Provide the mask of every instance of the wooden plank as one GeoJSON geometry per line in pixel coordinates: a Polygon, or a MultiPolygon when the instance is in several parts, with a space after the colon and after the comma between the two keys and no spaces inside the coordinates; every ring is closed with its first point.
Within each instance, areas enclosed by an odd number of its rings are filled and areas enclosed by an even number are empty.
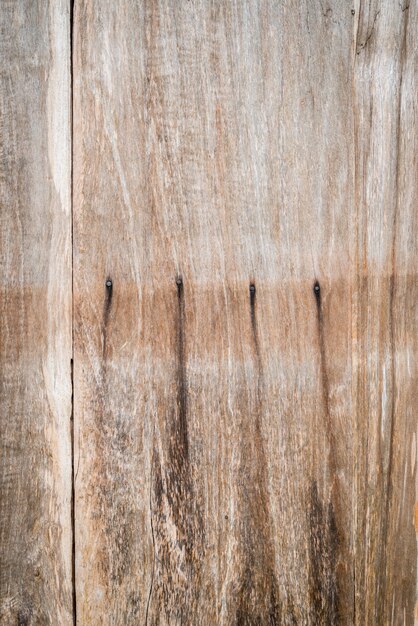
{"type": "Polygon", "coordinates": [[[0,356],[1,476],[0,521],[1,552],[0,579],[1,583],[0,622],[5,625],[72,624],[71,421],[71,310],[70,97],[70,16],[68,0],[24,0],[17,2],[3,1],[0,6],[1,106],[0,198],[1,206],[0,227],[1,297],[0,356]]]}
{"type": "Polygon", "coordinates": [[[82,624],[412,624],[417,551],[412,516],[416,444],[414,348],[416,282],[416,192],[413,132],[415,128],[414,47],[417,7],[374,1],[354,5],[338,0],[324,4],[308,2],[121,2],[78,0],[75,5],[74,112],[76,527],[78,620],[82,624]]]}
{"type": "Polygon", "coordinates": [[[418,63],[416,40],[418,29],[418,7],[417,2],[396,4],[384,1],[365,5],[358,16],[355,41],[356,49],[354,90],[356,162],[355,175],[357,249],[355,253],[356,275],[356,298],[353,303],[353,336],[355,340],[353,377],[358,421],[355,449],[356,469],[355,484],[356,624],[413,624],[417,556],[413,517],[417,480],[416,468],[417,420],[415,408],[418,404],[417,365],[418,296],[417,259],[418,213],[417,123],[418,97],[416,80],[418,63]]]}

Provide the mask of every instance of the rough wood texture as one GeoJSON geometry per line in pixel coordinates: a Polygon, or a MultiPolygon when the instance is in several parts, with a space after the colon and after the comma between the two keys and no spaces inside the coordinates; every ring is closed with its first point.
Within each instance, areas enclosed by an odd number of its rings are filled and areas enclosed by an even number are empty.
{"type": "Polygon", "coordinates": [[[68,0],[3,0],[0,5],[1,109],[0,128],[0,265],[0,382],[1,449],[0,466],[1,493],[0,498],[0,624],[5,625],[72,625],[71,438],[71,310],[70,101],[70,16],[68,0]]]}
{"type": "Polygon", "coordinates": [[[354,476],[355,498],[354,516],[356,603],[359,624],[413,624],[417,558],[413,513],[417,483],[416,467],[418,386],[417,381],[418,291],[417,268],[418,215],[417,118],[418,109],[417,68],[418,3],[388,3],[373,2],[364,7],[357,25],[354,92],[355,180],[355,219],[356,245],[354,258],[356,277],[353,305],[353,406],[357,421],[353,450],[356,463],[354,476]]]}
{"type": "Polygon", "coordinates": [[[68,0],[1,2],[1,189],[1,482],[1,625],[268,626],[413,626],[418,557],[413,513],[417,494],[417,221],[418,3],[389,0],[346,1],[208,0],[75,0],[73,32],[73,225],[70,208],[70,8],[68,0]],[[75,566],[72,553],[71,464],[71,236],[73,228],[75,566]]]}
{"type": "Polygon", "coordinates": [[[78,0],[75,6],[75,354],[77,598],[80,624],[341,624],[354,625],[413,624],[417,547],[413,522],[416,464],[417,199],[417,118],[416,64],[417,2],[370,1],[284,2],[250,0],[241,2],[121,2],[78,0]]]}

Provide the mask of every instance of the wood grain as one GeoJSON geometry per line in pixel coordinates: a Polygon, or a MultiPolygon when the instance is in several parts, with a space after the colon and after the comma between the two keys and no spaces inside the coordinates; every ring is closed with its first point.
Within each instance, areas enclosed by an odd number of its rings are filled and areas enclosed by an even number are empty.
{"type": "Polygon", "coordinates": [[[355,538],[358,623],[394,624],[413,623],[417,559],[416,544],[411,518],[416,496],[416,461],[417,351],[418,311],[417,252],[417,210],[418,186],[416,114],[418,109],[417,83],[417,47],[418,3],[400,6],[388,2],[380,4],[372,3],[360,14],[356,34],[355,90],[354,96],[356,161],[355,178],[357,247],[355,256],[356,272],[356,298],[353,308],[353,327],[356,345],[353,375],[357,413],[364,423],[358,426],[355,446],[356,470],[355,538]]]}
{"type": "Polygon", "coordinates": [[[76,531],[78,622],[85,624],[413,624],[417,557],[413,515],[416,494],[417,316],[417,176],[416,89],[418,6],[382,0],[319,3],[259,1],[231,2],[95,2],[79,0],[75,3],[74,46],[74,112],[76,531]]]}
{"type": "Polygon", "coordinates": [[[0,237],[1,288],[0,303],[0,349],[1,481],[0,528],[1,550],[0,579],[0,623],[6,625],[72,625],[71,432],[71,267],[70,47],[70,22],[69,3],[65,0],[43,1],[23,0],[16,2],[3,1],[0,6],[1,106],[0,133],[0,237]]]}

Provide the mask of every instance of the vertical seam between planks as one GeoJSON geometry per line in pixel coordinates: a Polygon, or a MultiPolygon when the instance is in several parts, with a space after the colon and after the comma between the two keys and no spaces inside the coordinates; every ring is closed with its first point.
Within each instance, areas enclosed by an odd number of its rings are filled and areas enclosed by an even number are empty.
{"type": "Polygon", "coordinates": [[[74,201],[73,203],[74,193],[73,167],[74,161],[74,101],[73,80],[74,76],[73,69],[73,35],[74,13],[74,0],[70,0],[69,7],[69,54],[70,96],[70,200],[71,228],[71,514],[72,548],[71,562],[72,574],[72,611],[73,625],[76,626],[77,622],[76,572],[75,526],[75,426],[74,403],[74,201]]]}
{"type": "Polygon", "coordinates": [[[353,121],[353,188],[352,193],[354,207],[355,223],[354,262],[354,298],[355,304],[353,308],[353,292],[351,296],[351,376],[353,376],[353,356],[355,364],[355,380],[351,388],[351,401],[355,408],[355,418],[353,426],[354,434],[354,453],[352,461],[353,483],[351,516],[352,526],[353,574],[353,626],[357,625],[358,621],[357,617],[358,613],[357,591],[358,583],[357,577],[358,557],[358,548],[357,533],[359,516],[358,511],[358,477],[356,467],[356,460],[359,450],[359,443],[358,408],[360,384],[360,372],[358,364],[359,336],[360,336],[359,301],[361,290],[361,280],[359,263],[360,259],[359,248],[359,204],[357,195],[358,175],[358,118],[357,95],[357,53],[358,37],[362,8],[362,0],[359,0],[355,7],[354,36],[352,59],[352,82],[351,86],[353,121]],[[353,313],[355,317],[355,343],[353,346],[353,313]],[[355,398],[353,403],[353,394],[355,398]]]}

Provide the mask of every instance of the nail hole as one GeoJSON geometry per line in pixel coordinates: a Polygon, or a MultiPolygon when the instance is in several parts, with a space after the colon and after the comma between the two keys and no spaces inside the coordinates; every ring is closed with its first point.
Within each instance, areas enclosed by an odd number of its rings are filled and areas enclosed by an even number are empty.
{"type": "Polygon", "coordinates": [[[316,295],[320,293],[320,285],[318,281],[316,281],[314,285],[314,291],[316,295]]]}
{"type": "Polygon", "coordinates": [[[251,294],[255,294],[256,289],[255,284],[251,283],[249,289],[251,294]]]}

